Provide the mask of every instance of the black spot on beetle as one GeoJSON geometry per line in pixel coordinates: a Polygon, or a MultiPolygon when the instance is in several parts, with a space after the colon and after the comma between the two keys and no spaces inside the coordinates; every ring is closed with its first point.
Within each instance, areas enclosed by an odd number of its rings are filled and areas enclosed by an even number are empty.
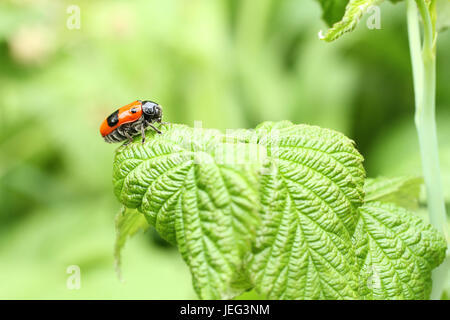
{"type": "Polygon", "coordinates": [[[107,119],[107,122],[110,127],[112,127],[114,126],[119,122],[118,115],[119,110],[116,110],[115,112],[110,115],[107,119]]]}

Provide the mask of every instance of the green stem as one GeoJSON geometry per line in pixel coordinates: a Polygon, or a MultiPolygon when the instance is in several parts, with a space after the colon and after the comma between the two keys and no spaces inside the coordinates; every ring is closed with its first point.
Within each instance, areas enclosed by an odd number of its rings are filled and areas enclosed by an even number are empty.
{"type": "Polygon", "coordinates": [[[407,0],[407,14],[408,32],[410,52],[411,60],[412,62],[413,78],[415,97],[416,118],[415,120],[417,125],[418,120],[419,108],[420,110],[422,99],[422,94],[423,72],[424,74],[421,53],[421,45],[419,24],[417,7],[414,0],[407,0]]]}
{"type": "MultiPolygon", "coordinates": [[[[435,114],[436,78],[436,52],[435,31],[433,15],[424,0],[407,0],[407,8],[408,30],[413,73],[416,111],[415,120],[419,141],[423,172],[426,188],[428,208],[430,223],[444,235],[449,243],[446,223],[445,199],[443,195],[439,161],[437,132],[435,114]],[[420,46],[420,35],[418,13],[420,13],[423,23],[423,47],[420,46]]],[[[433,272],[433,280],[434,284],[431,299],[439,299],[448,270],[442,266],[433,272]]]]}

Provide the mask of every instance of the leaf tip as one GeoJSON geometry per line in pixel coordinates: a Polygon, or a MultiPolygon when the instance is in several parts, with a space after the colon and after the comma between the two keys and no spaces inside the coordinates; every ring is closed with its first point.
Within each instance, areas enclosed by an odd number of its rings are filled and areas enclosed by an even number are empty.
{"type": "Polygon", "coordinates": [[[325,34],[324,36],[323,30],[319,30],[318,35],[319,40],[324,40],[325,38],[325,34]]]}

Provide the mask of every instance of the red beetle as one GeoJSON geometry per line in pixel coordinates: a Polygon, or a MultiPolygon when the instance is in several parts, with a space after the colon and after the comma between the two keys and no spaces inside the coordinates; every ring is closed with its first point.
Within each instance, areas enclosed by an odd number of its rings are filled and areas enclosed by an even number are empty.
{"type": "Polygon", "coordinates": [[[142,144],[145,140],[145,131],[147,127],[150,127],[157,132],[162,133],[152,123],[156,122],[161,124],[162,114],[162,107],[155,102],[138,100],[122,107],[114,112],[103,121],[100,128],[100,132],[105,141],[109,143],[119,142],[128,139],[129,143],[133,141],[133,137],[140,134],[142,135],[142,144]]]}

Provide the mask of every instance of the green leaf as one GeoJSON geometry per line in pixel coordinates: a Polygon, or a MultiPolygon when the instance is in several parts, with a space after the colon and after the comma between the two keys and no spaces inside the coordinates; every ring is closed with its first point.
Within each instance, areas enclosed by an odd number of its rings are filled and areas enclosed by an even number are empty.
{"type": "MultiPolygon", "coordinates": [[[[323,14],[323,20],[329,25],[333,24],[324,36],[320,31],[320,39],[329,42],[336,40],[345,34],[354,30],[362,17],[367,11],[372,6],[381,4],[384,0],[318,0],[322,6],[323,14]],[[345,5],[345,12],[342,18],[342,10],[345,5]]],[[[436,30],[440,32],[444,31],[450,27],[450,0],[435,0],[436,2],[437,19],[436,26],[436,30]]],[[[404,0],[391,0],[389,1],[395,4],[404,0]]],[[[428,5],[431,0],[425,0],[428,5]]]]}
{"type": "Polygon", "coordinates": [[[327,31],[325,35],[320,35],[320,39],[330,42],[335,40],[339,38],[346,33],[353,31],[355,29],[361,18],[371,6],[377,5],[383,2],[383,0],[350,0],[346,8],[345,13],[343,17],[340,21],[336,23],[327,31]]]}
{"type": "Polygon", "coordinates": [[[379,179],[371,180],[366,184],[367,197],[363,208],[365,174],[362,164],[363,158],[355,149],[353,141],[334,131],[306,125],[294,125],[287,121],[262,123],[254,131],[241,129],[225,136],[216,130],[194,129],[179,125],[167,125],[161,128],[163,134],[147,133],[147,141],[143,145],[138,137],[133,144],[120,147],[116,152],[113,181],[116,196],[128,208],[117,217],[117,229],[116,255],[118,262],[125,239],[149,224],[155,228],[163,238],[177,245],[191,271],[194,287],[200,298],[221,299],[232,298],[253,286],[257,292],[271,299],[353,299],[362,297],[367,299],[428,298],[431,286],[430,271],[441,263],[445,250],[445,242],[433,228],[405,210],[383,201],[407,204],[416,199],[420,178],[379,179]]]}
{"type": "Polygon", "coordinates": [[[360,272],[359,285],[359,296],[364,299],[428,299],[431,291],[431,271],[442,263],[445,256],[446,244],[444,238],[430,225],[424,222],[412,213],[395,205],[378,202],[370,202],[360,208],[360,219],[353,238],[356,250],[360,272]]]}
{"type": "Polygon", "coordinates": [[[114,169],[114,183],[116,195],[125,206],[139,209],[145,215],[149,223],[157,229],[161,236],[170,242],[177,244],[180,252],[191,270],[194,287],[200,298],[213,299],[225,299],[234,297],[250,287],[243,270],[243,258],[248,253],[258,220],[257,212],[259,204],[257,191],[258,185],[257,173],[261,165],[253,156],[252,144],[235,141],[228,143],[224,136],[216,130],[194,129],[179,125],[169,125],[162,128],[163,135],[149,133],[145,145],[138,142],[119,149],[116,154],[114,169]]]}
{"type": "Polygon", "coordinates": [[[116,216],[115,227],[116,225],[116,239],[114,253],[115,257],[115,261],[116,271],[120,279],[121,276],[120,268],[121,260],[121,252],[128,238],[129,238],[136,234],[140,230],[144,231],[148,229],[149,226],[143,214],[137,211],[138,210],[129,209],[123,206],[120,211],[116,216]]]}
{"type": "Polygon", "coordinates": [[[320,4],[321,5],[323,14],[322,15],[322,19],[330,26],[341,19],[343,17],[345,10],[347,4],[348,4],[349,0],[317,0],[320,4]]]}
{"type": "Polygon", "coordinates": [[[357,297],[357,273],[355,255],[351,241],[351,237],[358,221],[358,207],[363,203],[363,183],[365,174],[362,165],[363,159],[354,147],[354,143],[343,135],[333,131],[305,125],[293,125],[289,122],[270,123],[266,122],[257,127],[259,143],[266,146],[268,155],[271,160],[262,176],[260,189],[262,209],[262,226],[259,228],[251,260],[250,272],[257,291],[272,299],[349,299],[357,297]]]}
{"type": "Polygon", "coordinates": [[[421,185],[423,184],[423,179],[420,177],[407,177],[385,178],[382,177],[374,179],[367,179],[364,188],[366,196],[365,197],[365,202],[369,202],[376,201],[393,203],[405,208],[413,209],[417,209],[421,185]]]}

